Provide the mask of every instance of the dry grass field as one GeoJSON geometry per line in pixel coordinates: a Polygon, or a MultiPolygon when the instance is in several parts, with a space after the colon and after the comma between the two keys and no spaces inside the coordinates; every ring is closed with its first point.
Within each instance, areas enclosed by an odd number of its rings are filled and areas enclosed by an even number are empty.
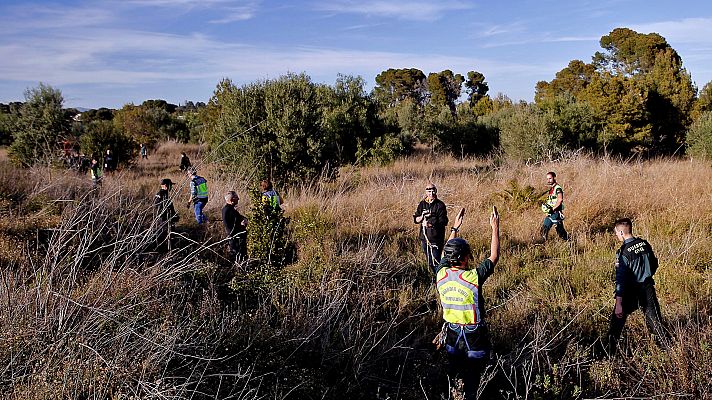
{"type": "Polygon", "coordinates": [[[206,398],[267,399],[448,399],[444,355],[436,352],[430,341],[440,328],[441,319],[430,274],[417,244],[417,228],[411,217],[428,181],[435,182],[452,218],[461,207],[468,209],[462,231],[479,259],[488,256],[488,210],[496,204],[501,211],[502,255],[494,275],[483,285],[495,353],[480,390],[482,399],[655,398],[712,399],[712,165],[680,158],[643,161],[579,158],[549,164],[511,165],[494,160],[415,156],[384,167],[343,168],[336,180],[315,180],[298,187],[281,188],[296,258],[281,270],[261,268],[258,261],[235,267],[226,262],[224,236],[219,218],[223,192],[234,188],[241,197],[241,213],[250,215],[248,188],[257,185],[254,175],[225,173],[212,165],[200,165],[201,174],[208,179],[211,199],[205,212],[212,220],[208,227],[197,227],[187,207],[187,180],[177,169],[180,152],[185,151],[197,165],[206,149],[169,143],[127,169],[105,177],[101,190],[92,193],[88,177],[64,170],[17,169],[0,155],[0,397],[12,399],[189,399],[206,398]],[[610,224],[624,215],[634,220],[634,233],[649,240],[661,262],[655,281],[664,317],[674,337],[668,350],[659,349],[648,335],[640,312],[627,320],[623,353],[611,358],[600,347],[613,305],[613,256],[617,245],[610,224]],[[173,250],[166,254],[153,251],[151,198],[165,176],[177,183],[175,205],[181,217],[173,250]],[[548,243],[535,240],[543,217],[536,199],[545,188],[545,173],[553,169],[565,191],[566,225],[572,241],[562,243],[551,231],[548,243]]]}

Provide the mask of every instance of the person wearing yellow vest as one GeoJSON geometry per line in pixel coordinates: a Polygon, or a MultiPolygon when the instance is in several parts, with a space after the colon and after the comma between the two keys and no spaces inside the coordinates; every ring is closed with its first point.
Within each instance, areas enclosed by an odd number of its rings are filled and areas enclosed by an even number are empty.
{"type": "Polygon", "coordinates": [[[197,174],[197,170],[193,168],[189,168],[190,182],[190,194],[191,198],[188,203],[189,208],[192,202],[194,206],[194,212],[196,220],[199,224],[207,223],[208,219],[203,210],[208,201],[208,193],[207,180],[197,174]]]}
{"type": "Polygon", "coordinates": [[[96,155],[92,155],[91,164],[89,171],[92,181],[93,189],[95,189],[101,185],[102,179],[102,175],[103,175],[101,166],[98,161],[98,157],[96,155]]]}
{"type": "Polygon", "coordinates": [[[485,321],[485,311],[482,285],[493,272],[499,258],[500,247],[499,240],[499,216],[495,207],[490,215],[491,237],[490,256],[473,269],[470,265],[472,255],[469,243],[458,236],[465,212],[463,208],[457,215],[448,240],[443,249],[444,254],[437,272],[436,284],[443,313],[444,323],[439,345],[444,345],[447,352],[449,363],[448,375],[453,378],[459,376],[462,380],[465,399],[475,399],[482,371],[489,357],[490,345],[488,330],[485,321]]]}
{"type": "Polygon", "coordinates": [[[564,240],[568,240],[568,234],[564,227],[563,221],[564,219],[563,213],[564,208],[563,199],[564,193],[562,187],[557,183],[555,172],[548,172],[546,176],[547,178],[547,183],[550,187],[548,192],[546,201],[541,206],[541,210],[546,214],[540,232],[543,239],[545,241],[552,226],[556,225],[556,231],[559,237],[564,240]]]}

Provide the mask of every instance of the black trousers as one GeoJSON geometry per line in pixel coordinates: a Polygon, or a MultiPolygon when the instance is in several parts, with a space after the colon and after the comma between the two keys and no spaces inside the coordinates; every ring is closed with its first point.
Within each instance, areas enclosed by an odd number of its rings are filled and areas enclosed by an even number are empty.
{"type": "Polygon", "coordinates": [[[229,256],[231,260],[239,263],[247,259],[247,245],[246,241],[243,237],[237,236],[229,239],[228,240],[229,256]]]}
{"type": "Polygon", "coordinates": [[[654,285],[654,281],[651,278],[642,283],[633,284],[622,297],[623,317],[619,318],[615,315],[615,311],[611,314],[608,336],[608,342],[609,350],[614,354],[627,318],[631,313],[640,308],[644,314],[646,325],[651,334],[653,334],[657,344],[662,347],[667,347],[669,335],[664,326],[661,315],[660,308],[654,285]]]}

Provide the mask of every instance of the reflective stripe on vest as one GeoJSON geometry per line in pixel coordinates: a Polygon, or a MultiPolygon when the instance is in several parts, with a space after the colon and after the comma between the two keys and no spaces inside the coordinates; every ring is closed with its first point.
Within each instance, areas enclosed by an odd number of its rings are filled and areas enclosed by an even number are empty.
{"type": "Polygon", "coordinates": [[[463,270],[455,268],[441,268],[437,275],[437,287],[440,297],[440,302],[443,308],[443,318],[448,322],[458,324],[466,324],[468,325],[480,323],[481,319],[478,307],[478,286],[474,282],[478,281],[477,273],[475,269],[471,270],[463,270]]]}
{"type": "Polygon", "coordinates": [[[196,177],[193,181],[195,188],[196,192],[195,196],[199,198],[206,198],[208,197],[208,193],[207,180],[202,177],[196,177]]]}
{"type": "MultiPolygon", "coordinates": [[[[557,182],[550,190],[548,194],[547,199],[545,203],[546,204],[553,208],[556,204],[558,199],[557,190],[560,188],[563,194],[563,189],[557,182]]],[[[548,213],[548,208],[543,205],[542,205],[541,209],[546,213],[548,213]]],[[[563,200],[560,207],[560,211],[561,210],[565,209],[564,208],[563,200]]]]}
{"type": "Polygon", "coordinates": [[[100,168],[96,168],[96,172],[94,169],[90,169],[90,171],[89,172],[92,179],[97,179],[102,177],[102,169],[100,168]]]}

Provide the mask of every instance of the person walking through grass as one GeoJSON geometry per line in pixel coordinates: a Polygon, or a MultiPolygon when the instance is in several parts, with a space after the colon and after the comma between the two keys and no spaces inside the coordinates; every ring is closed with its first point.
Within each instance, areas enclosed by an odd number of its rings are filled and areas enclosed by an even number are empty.
{"type": "Polygon", "coordinates": [[[174,225],[178,222],[179,218],[171,199],[171,190],[173,183],[170,179],[166,178],[161,180],[160,185],[160,189],[154,197],[154,210],[157,226],[157,248],[161,248],[170,238],[170,233],[174,225]]]}
{"type": "Polygon", "coordinates": [[[475,399],[481,376],[488,360],[491,346],[487,326],[485,322],[485,304],[481,287],[493,272],[499,258],[500,247],[499,240],[499,216],[494,206],[489,219],[491,230],[490,256],[481,261],[476,267],[471,266],[472,252],[468,242],[459,237],[459,230],[462,224],[465,210],[463,208],[457,215],[448,240],[444,247],[444,254],[437,271],[436,284],[443,313],[444,325],[436,343],[440,347],[445,346],[448,358],[448,376],[462,384],[465,399],[475,399]]]}
{"type": "Polygon", "coordinates": [[[188,208],[193,203],[195,218],[199,225],[208,222],[208,219],[203,210],[208,201],[208,193],[207,180],[197,174],[197,170],[192,167],[188,169],[190,178],[190,199],[188,203],[188,208]]]}
{"type": "Polygon", "coordinates": [[[413,215],[413,222],[420,225],[419,234],[419,239],[429,267],[434,272],[436,272],[441,258],[445,236],[445,229],[448,223],[447,209],[445,205],[437,196],[437,187],[431,183],[427,183],[425,190],[425,195],[418,205],[416,211],[413,215]]]}
{"type": "Polygon", "coordinates": [[[102,180],[103,172],[100,164],[96,155],[92,155],[91,161],[91,165],[89,169],[89,173],[91,177],[92,181],[93,189],[95,189],[102,184],[102,180]]]}
{"type": "Polygon", "coordinates": [[[145,143],[142,143],[140,147],[140,154],[142,159],[147,159],[147,147],[145,143]]]}
{"type": "Polygon", "coordinates": [[[646,325],[658,344],[667,347],[668,334],[663,324],[659,304],[656,293],[653,276],[658,268],[658,261],[650,244],[646,240],[633,236],[632,231],[633,223],[628,217],[616,220],[614,227],[616,237],[622,244],[616,253],[615,278],[615,306],[610,319],[608,338],[609,351],[614,354],[628,315],[640,308],[644,314],[646,325]]]}
{"type": "Polygon", "coordinates": [[[189,158],[185,152],[183,152],[182,151],[179,165],[179,169],[186,172],[189,171],[192,166],[191,162],[189,158]]]}
{"type": "Polygon", "coordinates": [[[109,149],[107,149],[106,152],[104,159],[104,171],[108,172],[112,172],[116,170],[116,161],[114,158],[113,152],[109,149]]]}
{"type": "Polygon", "coordinates": [[[247,236],[246,227],[249,221],[236,210],[239,200],[237,193],[233,191],[230,191],[225,194],[225,204],[222,209],[222,218],[223,224],[228,240],[229,254],[231,261],[241,262],[247,259],[247,236]]]}
{"type": "Polygon", "coordinates": [[[558,236],[564,240],[568,240],[568,234],[565,229],[563,221],[565,216],[563,214],[564,206],[563,202],[564,198],[564,193],[562,188],[556,180],[556,176],[555,172],[548,172],[546,176],[549,188],[546,200],[541,207],[542,211],[546,214],[541,229],[541,235],[544,241],[546,240],[551,227],[555,225],[558,236]]]}

